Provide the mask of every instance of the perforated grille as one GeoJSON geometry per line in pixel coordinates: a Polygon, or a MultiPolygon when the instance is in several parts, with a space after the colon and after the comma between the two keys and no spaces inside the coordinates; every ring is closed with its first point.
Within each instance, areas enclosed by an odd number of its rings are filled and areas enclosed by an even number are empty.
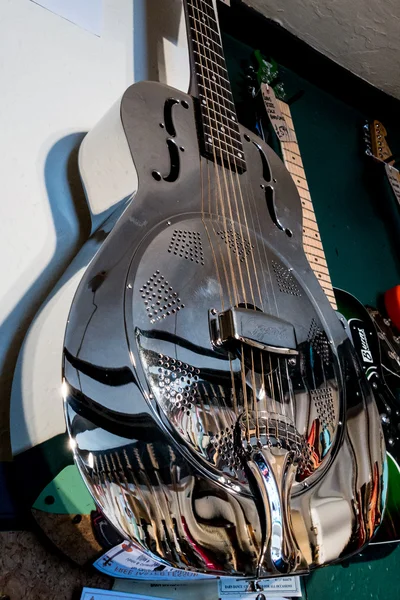
{"type": "Polygon", "coordinates": [[[316,321],[312,319],[308,335],[308,340],[314,350],[321,358],[326,364],[329,364],[330,354],[329,343],[327,339],[326,335],[319,327],[316,321]]]}
{"type": "Polygon", "coordinates": [[[185,307],[178,295],[169,284],[165,277],[161,275],[158,269],[140,289],[141,296],[144,302],[149,319],[153,323],[179,311],[185,307]]]}
{"type": "Polygon", "coordinates": [[[313,447],[308,442],[304,442],[303,445],[297,472],[296,479],[300,481],[306,477],[313,472],[314,468],[313,457],[313,447]]]}
{"type": "Polygon", "coordinates": [[[218,231],[217,233],[225,242],[233,253],[237,254],[242,263],[245,259],[251,252],[254,247],[249,241],[237,232],[236,232],[231,229],[223,231],[218,231]]]}
{"type": "Polygon", "coordinates": [[[159,354],[158,385],[166,400],[177,409],[191,409],[196,400],[199,377],[200,370],[165,355],[159,354]]]}
{"type": "Polygon", "coordinates": [[[326,428],[334,424],[335,418],[335,413],[332,390],[328,387],[314,390],[311,390],[311,396],[314,402],[322,427],[326,428]]]}
{"type": "Polygon", "coordinates": [[[171,241],[168,248],[168,252],[185,259],[199,264],[204,265],[204,257],[201,238],[201,234],[198,232],[183,230],[179,230],[175,229],[172,236],[171,241]]]}
{"type": "Polygon", "coordinates": [[[294,277],[291,275],[290,271],[280,264],[275,261],[271,261],[276,278],[279,290],[284,293],[290,294],[296,296],[301,296],[301,292],[294,277]]]}
{"type": "Polygon", "coordinates": [[[241,461],[235,449],[233,438],[233,431],[235,426],[232,424],[231,426],[211,437],[211,443],[223,463],[233,469],[239,468],[241,461]]]}

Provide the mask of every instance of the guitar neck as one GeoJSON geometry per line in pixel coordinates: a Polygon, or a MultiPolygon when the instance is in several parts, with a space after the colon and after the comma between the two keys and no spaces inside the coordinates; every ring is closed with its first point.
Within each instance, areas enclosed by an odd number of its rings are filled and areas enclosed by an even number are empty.
{"type": "Polygon", "coordinates": [[[327,263],[311,198],[297,140],[289,107],[284,101],[277,100],[278,105],[287,127],[289,134],[290,141],[281,141],[281,146],[283,158],[286,167],[291,174],[299,193],[301,200],[303,212],[303,242],[305,253],[310,265],[333,308],[336,310],[337,306],[327,263]]]}
{"type": "Polygon", "coordinates": [[[184,0],[188,36],[189,40],[189,52],[192,68],[192,92],[199,98],[198,125],[202,154],[211,160],[221,162],[235,171],[242,172],[246,170],[246,166],[240,132],[232,93],[224,56],[217,15],[213,0],[184,0]]]}

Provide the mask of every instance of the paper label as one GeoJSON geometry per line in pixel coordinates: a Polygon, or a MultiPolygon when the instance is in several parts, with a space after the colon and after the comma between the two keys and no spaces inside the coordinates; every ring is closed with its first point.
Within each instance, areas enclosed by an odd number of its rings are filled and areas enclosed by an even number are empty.
{"type": "Polygon", "coordinates": [[[249,581],[244,579],[222,578],[219,582],[219,593],[221,600],[256,600],[262,593],[266,600],[272,598],[276,599],[284,597],[301,597],[301,592],[300,577],[299,576],[289,577],[260,580],[255,585],[249,585],[249,581]]]}
{"type": "Polygon", "coordinates": [[[390,165],[385,163],[385,168],[389,182],[397,200],[400,205],[400,175],[399,171],[390,165]]]}
{"type": "Polygon", "coordinates": [[[290,134],[285,120],[280,110],[273,88],[265,83],[261,83],[261,90],[266,110],[272,125],[277,136],[280,141],[291,141],[290,134]]]}
{"type": "Polygon", "coordinates": [[[123,542],[109,551],[96,561],[93,565],[100,571],[115,578],[155,580],[180,580],[209,579],[214,576],[199,574],[196,573],[172,568],[165,565],[133,547],[129,542],[123,542]]]}

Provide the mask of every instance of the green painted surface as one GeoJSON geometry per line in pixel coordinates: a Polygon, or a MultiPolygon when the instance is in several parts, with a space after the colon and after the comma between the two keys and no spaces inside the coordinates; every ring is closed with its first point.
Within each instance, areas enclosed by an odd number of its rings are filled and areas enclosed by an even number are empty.
{"type": "MultiPolygon", "coordinates": [[[[376,187],[369,176],[375,169],[375,164],[363,154],[362,127],[365,119],[364,115],[285,70],[283,77],[288,91],[306,90],[304,96],[292,106],[292,113],[304,166],[325,250],[333,285],[349,291],[364,303],[376,305],[377,297],[387,289],[400,282],[400,267],[398,253],[398,238],[396,248],[394,236],[388,225],[385,212],[380,211],[379,203],[389,202],[390,196],[382,187],[378,198],[376,187]]],[[[400,221],[398,210],[397,217],[400,221]]]]}
{"type": "Polygon", "coordinates": [[[76,466],[72,465],[64,468],[43,490],[33,504],[33,508],[46,512],[56,514],[88,514],[95,509],[94,503],[84,483],[76,466]]]}
{"type": "MultiPolygon", "coordinates": [[[[388,188],[384,186],[384,180],[375,182],[371,175],[376,166],[364,156],[362,129],[366,116],[345,103],[338,100],[287,69],[281,69],[282,77],[289,97],[303,89],[304,95],[291,106],[291,110],[311,194],[331,274],[333,284],[352,293],[364,303],[376,304],[379,297],[387,289],[400,282],[400,267],[398,245],[400,238],[400,213],[388,188]]],[[[400,547],[382,545],[369,548],[364,555],[353,558],[349,565],[337,565],[318,570],[305,579],[305,594],[308,600],[329,600],[400,599],[400,547]]],[[[239,105],[243,102],[242,67],[251,56],[252,48],[224,35],[224,46],[235,98],[239,105]]],[[[400,131],[391,130],[393,140],[397,134],[400,141],[400,131]]],[[[392,152],[397,150],[391,141],[392,152]]],[[[240,120],[248,126],[245,117],[240,120]]]]}

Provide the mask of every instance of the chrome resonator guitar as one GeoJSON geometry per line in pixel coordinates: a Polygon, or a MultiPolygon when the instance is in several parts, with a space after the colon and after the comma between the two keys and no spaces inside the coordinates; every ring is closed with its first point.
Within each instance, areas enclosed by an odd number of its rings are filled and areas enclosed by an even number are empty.
{"type": "Polygon", "coordinates": [[[305,257],[302,242],[302,209],[295,183],[277,155],[253,133],[238,124],[224,59],[215,6],[212,0],[184,0],[192,71],[190,95],[157,83],[143,82],[131,86],[120,100],[84,140],[81,151],[82,176],[88,195],[95,189],[123,200],[123,182],[129,168],[137,171],[139,188],[89,266],[76,292],[66,329],[63,357],[63,390],[66,421],[76,464],[98,507],[120,535],[144,552],[176,568],[217,575],[257,578],[307,573],[314,568],[349,557],[370,541],[382,519],[385,495],[383,472],[385,452],[379,418],[372,396],[344,328],[324,294],[305,257]],[[90,168],[84,162],[91,155],[90,168]]]}

